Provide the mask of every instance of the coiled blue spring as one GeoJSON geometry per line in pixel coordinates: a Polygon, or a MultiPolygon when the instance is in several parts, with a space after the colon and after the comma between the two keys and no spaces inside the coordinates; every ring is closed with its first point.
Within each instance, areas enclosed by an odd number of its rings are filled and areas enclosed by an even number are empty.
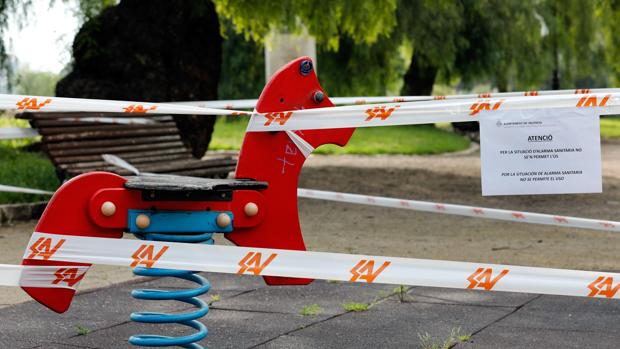
{"type": "MultiPolygon", "coordinates": [[[[206,337],[208,333],[207,327],[197,320],[208,314],[209,308],[208,304],[197,297],[208,292],[211,284],[203,277],[191,271],[138,267],[133,269],[134,275],[154,277],[174,277],[194,282],[200,286],[192,289],[171,291],[167,290],[155,290],[147,289],[133,290],[131,294],[135,299],[150,300],[174,300],[183,302],[193,305],[198,309],[192,312],[177,314],[168,314],[152,312],[136,312],[131,314],[130,320],[143,323],[176,323],[191,327],[197,330],[195,334],[179,337],[156,335],[147,335],[143,334],[131,336],[128,342],[134,345],[150,347],[179,346],[185,348],[200,349],[204,348],[196,343],[206,337]]],[[[134,233],[138,238],[146,240],[176,242],[213,244],[212,233],[185,235],[154,233],[134,233]]]]}

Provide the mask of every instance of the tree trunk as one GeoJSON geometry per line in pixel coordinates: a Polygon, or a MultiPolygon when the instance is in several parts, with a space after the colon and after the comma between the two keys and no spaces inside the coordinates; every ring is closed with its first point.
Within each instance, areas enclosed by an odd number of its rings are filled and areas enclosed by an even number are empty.
{"type": "MultiPolygon", "coordinates": [[[[55,91],[58,96],[146,101],[154,102],[217,99],[217,88],[220,75],[222,42],[217,15],[213,4],[207,0],[122,0],[119,5],[105,9],[101,14],[85,23],[76,35],[73,45],[74,62],[72,72],[58,83],[55,91]]],[[[197,158],[202,157],[208,148],[216,117],[193,116],[175,116],[182,140],[197,158]]]]}
{"type": "Polygon", "coordinates": [[[422,54],[415,51],[414,52],[409,68],[404,78],[404,85],[401,91],[402,96],[411,95],[409,96],[415,96],[419,95],[424,96],[431,95],[433,87],[437,74],[438,69],[422,54]]]}
{"type": "MultiPolygon", "coordinates": [[[[411,64],[405,76],[404,81],[405,82],[401,92],[402,96],[431,96],[434,83],[437,75],[438,69],[424,55],[414,51],[411,64]]],[[[479,130],[479,126],[477,122],[467,122],[463,123],[451,123],[455,130],[465,135],[474,140],[478,139],[477,134],[479,130]]]]}

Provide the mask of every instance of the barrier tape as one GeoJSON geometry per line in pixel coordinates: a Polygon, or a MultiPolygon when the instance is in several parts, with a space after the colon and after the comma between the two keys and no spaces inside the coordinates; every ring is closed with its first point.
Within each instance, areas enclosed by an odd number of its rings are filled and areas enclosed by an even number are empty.
{"type": "Polygon", "coordinates": [[[39,135],[37,131],[31,128],[9,127],[2,127],[0,130],[0,140],[20,139],[25,138],[31,138],[35,137],[39,135]]]}
{"type": "Polygon", "coordinates": [[[492,219],[525,223],[579,228],[608,231],[620,232],[620,222],[547,214],[470,206],[401,199],[344,193],[297,188],[298,197],[376,206],[420,211],[443,214],[466,216],[470,217],[492,219]]]}
{"type": "Polygon", "coordinates": [[[519,110],[549,108],[566,108],[599,107],[600,115],[615,114],[620,114],[620,93],[599,93],[583,95],[556,95],[531,97],[496,98],[440,100],[379,105],[375,104],[301,110],[280,112],[258,113],[253,114],[248,125],[247,131],[261,132],[272,131],[286,131],[310,129],[353,128],[383,126],[423,124],[446,122],[478,121],[486,113],[498,110],[519,110]]]}
{"type": "MultiPolygon", "coordinates": [[[[297,188],[297,197],[331,201],[411,210],[443,214],[509,221],[524,223],[548,225],[607,231],[620,232],[620,222],[559,215],[546,214],[523,211],[508,210],[462,205],[401,199],[384,197],[336,192],[297,188]]],[[[0,192],[6,192],[53,195],[54,192],[35,189],[4,185],[0,185],[0,192]]],[[[120,163],[116,163],[120,158],[106,154],[108,162],[123,168],[129,168],[120,163]]]]}
{"type": "Polygon", "coordinates": [[[65,288],[76,289],[88,268],[84,266],[37,266],[15,265],[0,264],[0,286],[44,287],[65,288]]]}
{"type": "Polygon", "coordinates": [[[24,193],[31,194],[52,195],[54,194],[54,192],[37,189],[27,188],[0,184],[0,192],[24,193]]]}
{"type": "MultiPolygon", "coordinates": [[[[330,101],[335,105],[344,105],[376,103],[394,103],[437,100],[466,99],[500,97],[505,98],[527,96],[533,97],[537,96],[571,94],[580,94],[620,92],[619,88],[600,88],[598,89],[578,89],[556,90],[544,90],[540,91],[536,90],[512,92],[482,93],[474,94],[420,96],[367,96],[345,97],[329,97],[330,101]]],[[[173,102],[170,104],[178,104],[202,107],[229,109],[254,109],[258,100],[256,99],[240,99],[238,100],[219,100],[199,101],[173,102]]]]}
{"type": "Polygon", "coordinates": [[[75,98],[55,97],[33,96],[0,94],[0,109],[13,110],[20,112],[34,111],[37,112],[104,112],[119,113],[142,114],[185,114],[208,115],[249,115],[247,112],[190,106],[178,104],[158,103],[104,100],[75,98]]]}
{"type": "MultiPolygon", "coordinates": [[[[505,110],[515,110],[545,108],[599,107],[602,115],[620,113],[620,92],[600,92],[585,94],[558,94],[537,96],[477,98],[412,102],[406,102],[395,104],[374,104],[262,113],[253,112],[247,131],[290,131],[308,129],[345,128],[418,124],[446,122],[477,121],[486,112],[500,109],[505,110]]],[[[191,106],[182,104],[152,103],[64,98],[32,97],[17,95],[0,95],[0,109],[11,109],[19,111],[35,110],[40,111],[67,111],[168,114],[223,115],[251,115],[247,112],[191,106]]]]}
{"type": "Polygon", "coordinates": [[[127,118],[105,117],[63,117],[63,118],[56,119],[60,121],[81,122],[99,123],[112,124],[137,125],[135,124],[144,125],[157,124],[158,122],[154,120],[145,118],[127,118]]]}
{"type": "Polygon", "coordinates": [[[518,292],[601,298],[620,298],[618,294],[620,273],[613,273],[461,262],[333,253],[193,244],[85,237],[49,234],[36,232],[32,235],[24,259],[90,263],[132,267],[165,268],[235,274],[262,275],[347,281],[351,282],[440,287],[494,291],[518,292]]]}

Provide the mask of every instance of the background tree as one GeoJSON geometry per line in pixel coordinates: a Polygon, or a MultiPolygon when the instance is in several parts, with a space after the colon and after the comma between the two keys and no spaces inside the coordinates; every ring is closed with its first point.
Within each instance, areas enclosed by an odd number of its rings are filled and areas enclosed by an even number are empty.
{"type": "Polygon", "coordinates": [[[373,44],[357,43],[350,37],[345,36],[340,39],[337,52],[325,47],[319,47],[317,55],[319,76],[323,87],[329,95],[338,96],[370,96],[393,95],[398,94],[402,85],[402,77],[405,71],[406,60],[403,56],[400,45],[390,37],[382,38],[373,44]]]}
{"type": "MultiPolygon", "coordinates": [[[[261,42],[271,31],[280,30],[294,33],[306,30],[316,38],[321,79],[330,95],[385,94],[399,92],[410,95],[430,94],[436,82],[468,88],[481,83],[486,83],[499,90],[606,86],[611,78],[616,83],[620,77],[617,38],[620,0],[533,0],[513,1],[491,0],[392,0],[370,1],[346,0],[281,0],[265,1],[243,0],[213,0],[221,23],[222,53],[225,58],[220,64],[212,60],[212,67],[222,67],[217,92],[200,99],[223,98],[253,98],[259,94],[264,81],[264,53],[261,42]]],[[[98,48],[92,37],[101,23],[98,14],[105,8],[116,4],[118,0],[61,0],[74,4],[83,18],[88,19],[89,34],[76,36],[76,45],[96,49],[76,50],[92,54],[98,48]]],[[[8,14],[24,17],[32,0],[0,0],[0,32],[6,25],[8,14]]],[[[136,62],[143,79],[149,80],[147,65],[160,75],[159,65],[139,63],[139,55],[119,55],[116,59],[136,62]]],[[[141,99],[190,99],[198,96],[144,91],[141,99]]],[[[161,19],[146,19],[138,14],[127,21],[149,27],[149,21],[161,24],[161,19]]],[[[209,2],[202,0],[179,4],[199,11],[209,2]]],[[[144,41],[161,34],[157,27],[143,35],[144,41]]],[[[141,1],[146,11],[161,5],[155,1],[141,1]]],[[[0,41],[0,60],[6,58],[4,43],[0,41]]],[[[74,68],[88,60],[83,54],[75,63],[74,68]]],[[[167,79],[172,92],[179,80],[167,79]]],[[[118,7],[126,6],[139,0],[123,0],[118,7]]],[[[194,47],[186,47],[182,52],[195,54],[194,47]]],[[[173,69],[162,74],[179,74],[173,69]]],[[[217,39],[214,33],[211,42],[217,39]]]]}
{"type": "Polygon", "coordinates": [[[50,96],[54,94],[55,88],[57,83],[60,78],[58,74],[47,72],[34,71],[29,69],[28,67],[20,67],[14,75],[14,80],[12,84],[14,92],[18,94],[29,95],[50,96]]]}
{"type": "Polygon", "coordinates": [[[597,20],[600,21],[602,29],[602,35],[605,45],[605,59],[611,69],[611,81],[615,84],[620,83],[620,61],[618,58],[620,55],[620,32],[620,0],[602,0],[600,5],[595,13],[597,20]]]}
{"type": "Polygon", "coordinates": [[[305,29],[316,38],[318,43],[334,49],[338,47],[340,37],[345,35],[357,42],[363,42],[369,44],[376,42],[380,36],[391,32],[396,24],[396,0],[359,1],[355,0],[281,0],[265,1],[243,0],[214,0],[218,14],[222,17],[230,20],[236,31],[260,43],[274,29],[285,30],[292,33],[298,33],[305,29]]]}
{"type": "MultiPolygon", "coordinates": [[[[513,1],[491,0],[484,1],[466,0],[457,1],[445,0],[436,1],[424,0],[400,0],[398,10],[398,26],[395,32],[400,34],[403,41],[411,43],[413,50],[412,55],[401,93],[405,95],[430,95],[437,80],[449,83],[458,78],[464,86],[470,86],[476,82],[489,81],[502,92],[508,90],[511,77],[515,70],[524,68],[520,62],[534,62],[540,53],[540,23],[536,16],[534,1],[513,1]]],[[[539,68],[534,65],[528,68],[525,75],[520,71],[519,80],[521,85],[538,85],[539,68]]]]}
{"type": "Polygon", "coordinates": [[[601,34],[610,32],[605,27],[614,30],[615,23],[603,19],[608,18],[605,4],[610,4],[610,1],[552,0],[543,0],[538,3],[536,7],[546,31],[543,37],[542,48],[544,53],[547,72],[550,76],[550,81],[545,85],[549,88],[554,89],[597,87],[607,86],[608,82],[607,72],[609,68],[605,59],[605,50],[614,50],[612,45],[605,46],[605,38],[601,34]],[[605,15],[601,22],[601,14],[605,15]]]}
{"type": "Polygon", "coordinates": [[[225,26],[231,30],[260,45],[264,42],[264,38],[274,30],[298,33],[305,29],[317,39],[318,70],[323,86],[330,95],[381,95],[398,92],[404,65],[404,61],[399,51],[399,45],[391,40],[390,35],[396,23],[396,0],[365,1],[349,0],[334,1],[322,0],[317,1],[301,0],[258,1],[246,0],[214,0],[219,16],[227,21],[225,26]]]}
{"type": "Polygon", "coordinates": [[[246,40],[244,36],[235,32],[229,22],[224,20],[223,27],[222,62],[221,75],[218,88],[218,93],[219,99],[249,99],[258,98],[264,86],[265,78],[265,63],[264,46],[252,40],[246,40]]]}
{"type": "MultiPolygon", "coordinates": [[[[57,84],[56,96],[109,99],[139,100],[156,102],[217,99],[217,91],[221,62],[221,41],[219,22],[213,4],[207,0],[186,1],[182,0],[122,0],[118,5],[105,8],[101,13],[87,20],[76,35],[73,46],[73,63],[71,72],[57,84]]],[[[194,156],[199,158],[207,151],[216,118],[191,115],[174,117],[183,141],[191,149],[194,156]]]]}
{"type": "Polygon", "coordinates": [[[6,44],[4,39],[10,16],[15,16],[19,19],[23,20],[33,0],[0,0],[0,67],[5,76],[10,89],[13,78],[12,66],[9,62],[7,53],[6,44]]]}
{"type": "Polygon", "coordinates": [[[404,84],[401,91],[401,95],[430,95],[438,75],[443,70],[445,74],[450,71],[454,65],[457,52],[469,43],[460,35],[465,25],[463,18],[463,5],[460,1],[444,0],[433,1],[427,0],[399,0],[398,7],[398,26],[395,32],[399,36],[398,40],[408,44],[412,47],[410,62],[404,78],[404,84]]]}

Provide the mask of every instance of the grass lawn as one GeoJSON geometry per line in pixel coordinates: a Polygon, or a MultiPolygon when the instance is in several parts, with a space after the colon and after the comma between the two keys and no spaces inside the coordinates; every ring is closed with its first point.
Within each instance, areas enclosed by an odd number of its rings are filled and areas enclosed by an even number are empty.
{"type": "Polygon", "coordinates": [[[613,117],[606,117],[600,119],[600,131],[602,139],[620,139],[620,117],[615,116],[613,117]]]}
{"type": "MultiPolygon", "coordinates": [[[[58,187],[60,183],[56,176],[54,168],[51,163],[43,154],[31,153],[19,150],[7,141],[0,141],[0,184],[33,188],[53,191],[58,187]]],[[[47,200],[50,196],[0,192],[0,204],[24,202],[31,202],[47,200]]]]}
{"type": "MultiPolygon", "coordinates": [[[[20,139],[18,140],[4,140],[0,141],[0,184],[33,188],[54,191],[60,184],[52,164],[43,154],[37,153],[31,153],[19,149],[33,142],[37,139],[20,139]]],[[[48,200],[50,196],[0,192],[0,204],[41,201],[48,200]]],[[[12,118],[0,117],[0,127],[29,127],[27,121],[12,118]]]]}
{"type": "MultiPolygon", "coordinates": [[[[470,145],[469,140],[461,136],[435,127],[431,125],[421,125],[419,126],[398,126],[388,127],[358,128],[353,135],[347,146],[342,148],[334,145],[328,145],[318,148],[314,153],[325,154],[364,154],[368,155],[381,154],[432,154],[457,151],[465,149],[470,145]]],[[[216,124],[215,130],[210,148],[216,150],[238,150],[241,145],[247,122],[242,120],[226,121],[220,118],[216,124]]]]}

